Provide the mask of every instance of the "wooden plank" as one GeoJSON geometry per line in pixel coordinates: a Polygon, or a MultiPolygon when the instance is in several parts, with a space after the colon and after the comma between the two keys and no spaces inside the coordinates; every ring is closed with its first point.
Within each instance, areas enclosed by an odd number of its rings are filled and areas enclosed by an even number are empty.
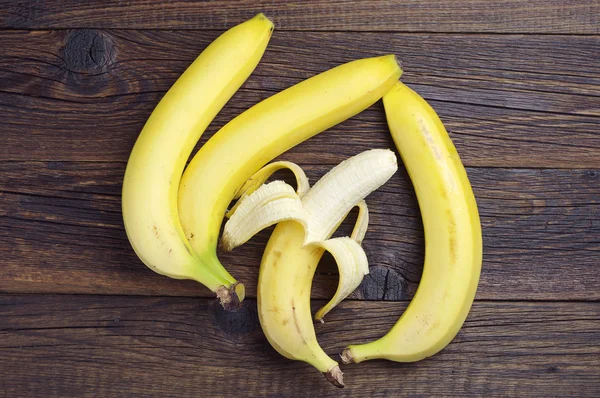
{"type": "MultiPolygon", "coordinates": [[[[224,313],[213,300],[200,299],[69,296],[0,296],[0,371],[0,390],[7,396],[47,397],[186,396],[224,396],[240,392],[249,397],[277,396],[310,397],[366,396],[370,397],[411,396],[555,396],[596,396],[600,386],[600,303],[528,302],[476,302],[465,324],[453,342],[439,354],[417,363],[408,364],[374,361],[343,367],[347,388],[338,391],[309,365],[288,360],[278,355],[268,344],[260,329],[254,301],[248,301],[239,313],[224,313]]],[[[406,303],[346,302],[329,315],[326,323],[316,325],[319,341],[328,354],[336,355],[346,344],[369,341],[385,333],[405,308],[406,303]]]]}
{"type": "MultiPolygon", "coordinates": [[[[121,182],[125,164],[84,162],[4,162],[0,188],[0,215],[3,227],[0,231],[0,257],[4,260],[0,272],[0,292],[43,292],[117,294],[212,296],[208,290],[190,281],[176,281],[154,274],[139,261],[130,247],[122,225],[120,202],[121,182]]],[[[468,170],[480,210],[484,239],[484,263],[478,295],[479,299],[533,299],[600,300],[598,266],[600,226],[599,170],[567,170],[472,168],[468,170]]],[[[371,263],[371,272],[354,296],[363,299],[403,300],[412,297],[421,276],[424,250],[422,226],[414,191],[405,170],[401,169],[389,182],[368,198],[371,220],[364,246],[371,263]]],[[[219,257],[229,270],[246,284],[248,296],[256,295],[257,270],[270,230],[262,233],[243,246],[219,257]]],[[[320,267],[313,291],[314,297],[325,298],[333,294],[337,281],[335,264],[329,259],[320,267]]],[[[313,183],[331,167],[326,165],[310,165],[300,162],[313,183]]],[[[341,229],[349,233],[350,221],[341,229]]]]}
{"type": "MultiPolygon", "coordinates": [[[[202,143],[220,126],[253,104],[305,78],[352,59],[394,52],[401,57],[406,72],[402,79],[429,99],[446,124],[466,165],[490,167],[600,168],[600,67],[596,61],[600,53],[600,38],[596,36],[436,35],[421,34],[306,32],[275,32],[272,42],[257,70],[221,113],[203,137],[202,143]]],[[[138,133],[157,102],[185,68],[219,32],[179,31],[115,31],[75,30],[71,31],[5,31],[0,34],[0,46],[5,49],[0,62],[0,120],[4,125],[0,140],[0,160],[84,160],[125,162],[138,133]]],[[[290,158],[330,164],[339,162],[351,151],[391,145],[382,107],[379,102],[367,111],[296,148],[290,154],[290,158]]]]}
{"type": "Polygon", "coordinates": [[[41,0],[16,1],[12,0],[1,0],[0,5],[0,28],[26,29],[83,27],[145,29],[151,28],[172,29],[225,29],[246,19],[259,12],[264,12],[274,20],[278,28],[284,30],[396,31],[457,32],[548,33],[593,34],[600,32],[600,4],[593,0],[564,1],[558,0],[531,0],[525,3],[511,0],[449,0],[444,2],[425,0],[416,3],[408,1],[382,0],[333,2],[325,0],[300,1],[296,0],[282,2],[267,0],[247,0],[199,2],[150,0],[130,2],[115,0],[90,0],[83,2],[75,0],[64,0],[52,2],[41,0]]]}

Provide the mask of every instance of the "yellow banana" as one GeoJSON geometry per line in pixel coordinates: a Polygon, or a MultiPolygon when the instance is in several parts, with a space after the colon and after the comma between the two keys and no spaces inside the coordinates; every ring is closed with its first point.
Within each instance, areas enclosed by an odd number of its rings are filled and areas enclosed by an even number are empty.
{"type": "Polygon", "coordinates": [[[402,72],[394,55],[359,60],[342,65],[299,83],[255,105],[222,127],[196,154],[184,172],[179,189],[179,213],[184,232],[194,252],[203,262],[212,264],[213,269],[223,270],[216,253],[220,227],[228,205],[247,179],[273,158],[314,135],[358,113],[371,105],[390,89],[402,72]]]}
{"type": "MultiPolygon", "coordinates": [[[[340,268],[340,282],[336,295],[323,312],[327,311],[354,290],[368,271],[368,263],[359,243],[348,237],[329,239],[352,207],[360,204],[360,212],[366,212],[366,206],[361,200],[388,180],[397,170],[396,158],[392,151],[377,149],[364,152],[349,159],[334,168],[315,184],[301,200],[307,216],[306,227],[296,221],[287,221],[279,223],[270,238],[261,261],[258,286],[258,312],[261,326],[271,345],[286,358],[307,362],[319,370],[336,386],[343,387],[343,377],[337,363],[322,350],[317,341],[310,306],[310,295],[313,276],[324,250],[331,251],[340,268]],[[354,266],[364,266],[367,272],[341,268],[344,263],[354,266]],[[343,255],[356,260],[338,261],[343,255]],[[344,277],[359,278],[354,281],[344,281],[344,277]],[[307,239],[318,244],[306,244],[307,239]],[[346,287],[350,290],[342,293],[346,287]]],[[[364,234],[367,225],[359,225],[367,220],[361,215],[352,235],[364,234]]],[[[357,241],[362,241],[363,236],[356,236],[357,241]]]]}
{"type": "Polygon", "coordinates": [[[455,337],[467,316],[474,298],[480,274],[482,259],[482,237],[477,205],[465,170],[455,148],[438,116],[423,98],[399,81],[383,99],[390,131],[413,183],[422,215],[425,235],[425,263],[422,278],[415,296],[394,327],[381,339],[363,345],[351,345],[341,353],[343,362],[348,363],[380,358],[401,362],[417,361],[439,352],[455,337]]]}
{"type": "Polygon", "coordinates": [[[263,14],[259,15],[225,32],[206,48],[181,76],[158,104],[145,125],[137,140],[129,158],[123,183],[122,198],[122,210],[125,227],[130,243],[140,259],[155,272],[179,279],[194,279],[218,294],[224,305],[233,299],[231,292],[235,291],[243,300],[243,285],[236,285],[235,279],[217,265],[194,254],[183,232],[179,218],[177,198],[180,179],[191,151],[210,122],[253,71],[263,54],[270,38],[273,25],[263,14]]]}

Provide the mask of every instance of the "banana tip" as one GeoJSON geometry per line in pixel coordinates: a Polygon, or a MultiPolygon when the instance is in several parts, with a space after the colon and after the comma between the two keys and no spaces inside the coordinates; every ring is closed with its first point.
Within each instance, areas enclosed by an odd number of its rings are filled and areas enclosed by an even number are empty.
{"type": "Polygon", "coordinates": [[[340,355],[341,360],[343,364],[350,364],[354,362],[354,359],[349,348],[345,348],[340,355]]]}
{"type": "Polygon", "coordinates": [[[231,243],[231,239],[228,238],[228,234],[224,233],[223,237],[221,239],[218,244],[218,249],[224,252],[228,252],[232,250],[233,250],[234,246],[231,243]]]}
{"type": "Polygon", "coordinates": [[[393,54],[393,56],[400,69],[403,70],[403,68],[402,63],[400,59],[397,55],[393,54]]]}
{"type": "Polygon", "coordinates": [[[314,317],[315,321],[319,321],[321,323],[325,323],[323,319],[324,315],[325,315],[322,307],[320,310],[318,310],[314,317]]]}
{"type": "Polygon", "coordinates": [[[268,22],[271,26],[270,25],[270,30],[273,31],[274,25],[273,20],[261,12],[262,13],[258,13],[254,18],[263,21],[263,20],[268,22]]]}
{"type": "Polygon", "coordinates": [[[396,54],[390,54],[392,53],[384,55],[378,57],[381,61],[385,63],[389,63],[394,62],[398,67],[400,71],[400,76],[403,72],[402,63],[400,59],[396,54]]]}
{"type": "Polygon", "coordinates": [[[323,373],[329,382],[330,382],[334,385],[339,388],[344,388],[343,376],[343,372],[340,369],[338,365],[333,366],[328,372],[323,373]]]}

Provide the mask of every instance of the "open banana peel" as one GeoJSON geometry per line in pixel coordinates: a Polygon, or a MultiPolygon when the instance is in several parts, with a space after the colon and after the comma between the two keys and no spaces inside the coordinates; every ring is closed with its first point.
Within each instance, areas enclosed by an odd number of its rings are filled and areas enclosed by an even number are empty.
{"type": "MultiPolygon", "coordinates": [[[[276,350],[288,358],[305,361],[324,373],[328,380],[339,386],[343,386],[343,379],[337,363],[323,352],[317,341],[310,309],[310,294],[313,276],[324,251],[330,252],[338,264],[340,280],[335,296],[316,313],[319,320],[336,305],[356,289],[368,271],[368,260],[360,244],[367,229],[368,211],[364,198],[388,180],[397,170],[396,155],[391,150],[373,149],[357,155],[343,162],[331,170],[301,197],[288,185],[281,181],[275,181],[261,186],[252,192],[244,192],[233,213],[225,225],[221,246],[230,249],[243,244],[259,231],[277,223],[263,256],[259,272],[258,295],[258,310],[260,322],[267,339],[276,350]],[[359,206],[359,215],[351,237],[329,238],[354,206],[359,206]]],[[[301,188],[308,185],[306,177],[298,166],[289,167],[295,174],[301,188]]],[[[260,170],[261,179],[267,176],[260,170]]]]}
{"type": "MultiPolygon", "coordinates": [[[[274,181],[261,186],[238,202],[237,207],[225,225],[221,245],[225,250],[230,250],[244,243],[261,230],[283,221],[294,221],[302,226],[304,233],[303,239],[296,242],[288,242],[315,254],[324,250],[330,252],[337,263],[340,273],[340,282],[337,290],[331,301],[318,311],[314,319],[322,321],[324,315],[356,289],[369,270],[366,256],[361,245],[368,226],[368,208],[364,198],[370,193],[386,182],[397,170],[396,157],[392,151],[376,149],[361,153],[345,161],[330,171],[321,179],[302,197],[294,191],[292,187],[282,181],[274,181]],[[359,214],[353,231],[350,237],[330,238],[342,221],[353,207],[359,207],[359,214]]],[[[303,268],[307,264],[285,263],[285,267],[289,266],[303,268]]],[[[303,172],[296,175],[298,180],[302,179],[309,185],[303,172]]],[[[316,254],[313,258],[316,268],[321,256],[316,254]]],[[[265,251],[265,258],[270,254],[265,251]]]]}
{"type": "Polygon", "coordinates": [[[368,259],[361,245],[368,229],[369,213],[365,198],[387,181],[398,170],[396,155],[390,149],[372,149],[349,158],[331,170],[311,187],[301,166],[287,161],[269,162],[292,147],[366,109],[382,97],[392,138],[414,185],[423,220],[426,242],[424,271],[415,298],[390,332],[375,342],[348,346],[340,355],[344,364],[378,358],[410,363],[433,355],[450,343],[464,322],[475,296],[482,263],[482,236],[476,202],[464,167],[439,117],[422,97],[398,81],[403,71],[394,55],[355,60],[318,74],[262,101],[231,120],[209,139],[185,166],[194,147],[209,124],[257,66],[272,35],[273,23],[260,14],[222,34],[199,55],[161,100],[143,128],[130,155],[123,182],[122,211],[127,237],[140,260],[155,272],[177,279],[193,279],[213,291],[227,310],[236,310],[245,296],[245,288],[219,263],[216,246],[227,252],[246,242],[262,229],[275,225],[260,264],[257,301],[260,324],[270,344],[284,357],[310,363],[337,387],[344,387],[343,376],[337,362],[326,354],[318,344],[313,320],[320,321],[358,287],[369,270],[368,259]],[[317,311],[313,319],[310,308],[311,284],[323,252],[331,253],[339,269],[339,284],[330,301],[317,311]],[[360,210],[351,236],[330,238],[354,206],[360,210]],[[282,181],[267,182],[275,171],[288,168],[296,177],[296,189],[282,181]],[[227,219],[221,239],[219,233],[223,220],[227,219]],[[238,201],[228,210],[233,199],[238,201]]]}

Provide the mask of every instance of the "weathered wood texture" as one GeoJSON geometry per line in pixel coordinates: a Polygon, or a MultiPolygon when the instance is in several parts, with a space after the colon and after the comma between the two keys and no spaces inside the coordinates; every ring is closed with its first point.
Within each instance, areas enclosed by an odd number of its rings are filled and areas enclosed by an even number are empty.
{"type": "MultiPolygon", "coordinates": [[[[466,166],[518,167],[600,168],[600,40],[598,36],[443,35],[341,32],[299,33],[276,31],[267,52],[255,72],[217,118],[202,139],[201,144],[220,126],[255,103],[305,78],[352,59],[394,52],[400,56],[405,69],[403,80],[429,99],[446,124],[466,166]]],[[[0,160],[125,161],[142,126],[159,99],[204,47],[220,33],[191,31],[117,31],[74,30],[70,31],[4,31],[0,36],[0,119],[4,127],[0,141],[0,160]]],[[[382,107],[381,103],[293,150],[289,155],[290,160],[307,160],[319,164],[336,164],[358,150],[391,145],[382,107]]]]}
{"type": "MultiPolygon", "coordinates": [[[[596,396],[600,386],[600,303],[477,302],[455,340],[443,352],[421,362],[410,364],[375,361],[343,367],[347,388],[338,391],[309,365],[284,359],[270,347],[260,329],[254,301],[248,301],[241,312],[225,313],[214,300],[200,299],[31,295],[27,296],[0,296],[0,391],[8,397],[98,397],[231,396],[325,397],[352,396],[381,397],[416,396],[538,396],[543,397],[596,396]]],[[[326,323],[316,325],[319,341],[328,354],[335,356],[346,344],[369,341],[382,335],[396,321],[406,303],[345,302],[329,315],[326,323]]]]}
{"type": "MultiPolygon", "coordinates": [[[[127,240],[122,224],[120,193],[125,163],[67,162],[4,162],[0,188],[1,245],[0,292],[42,292],[161,295],[212,295],[208,290],[191,281],[176,281],[154,274],[137,259],[127,240]]],[[[596,170],[566,170],[471,168],[468,171],[480,209],[484,240],[484,262],[478,297],[482,299],[563,299],[600,300],[598,261],[600,253],[600,172],[596,170]]],[[[364,246],[371,263],[371,272],[354,298],[397,300],[411,297],[417,286],[422,270],[424,246],[421,220],[411,182],[402,168],[389,182],[368,198],[371,220],[364,246]]],[[[249,296],[255,296],[258,266],[269,232],[263,232],[245,245],[221,257],[222,261],[237,278],[245,282],[249,296]]],[[[332,296],[337,282],[335,267],[330,260],[322,267],[315,281],[314,296],[323,298],[332,296]]],[[[300,161],[311,181],[315,181],[331,167],[326,165],[307,165],[300,161]]],[[[348,155],[358,153],[359,148],[351,148],[348,155]]]]}
{"type": "MultiPolygon", "coordinates": [[[[341,396],[597,396],[600,389],[600,187],[600,1],[500,0],[247,1],[0,0],[0,373],[0,397],[225,396],[316,397],[341,396]],[[284,359],[269,346],[259,327],[254,298],[247,299],[241,312],[225,313],[208,290],[191,281],[176,281],[152,273],[136,258],[123,230],[120,208],[120,191],[125,164],[136,137],[156,103],[194,58],[222,31],[262,10],[275,20],[276,30],[261,64],[204,135],[200,145],[228,120],[257,102],[305,78],[352,59],[395,52],[405,68],[403,80],[429,100],[442,117],[464,161],[479,205],[484,237],[484,265],[475,304],[457,338],[442,353],[413,365],[377,361],[344,367],[348,388],[339,392],[311,367],[284,359]]],[[[371,226],[364,244],[372,269],[359,289],[316,327],[321,344],[333,356],[348,343],[365,342],[380,336],[394,323],[414,293],[422,271],[424,244],[418,205],[404,169],[370,197],[371,226]]],[[[380,102],[359,115],[289,151],[283,158],[301,163],[313,182],[337,162],[366,149],[392,147],[380,102]]],[[[220,257],[234,275],[246,283],[248,296],[255,297],[258,265],[269,231],[265,231],[246,245],[220,257]]],[[[333,294],[337,281],[335,264],[326,256],[313,286],[314,307],[333,294]]],[[[341,228],[350,230],[350,219],[341,228]]]]}
{"type": "Polygon", "coordinates": [[[87,27],[143,29],[152,28],[177,29],[225,29],[259,12],[263,12],[272,17],[279,29],[313,31],[317,30],[362,31],[488,32],[596,34],[600,32],[600,4],[595,0],[564,1],[560,0],[530,0],[526,2],[514,0],[449,0],[445,1],[429,0],[418,1],[394,0],[345,1],[309,0],[276,1],[270,0],[198,1],[169,1],[155,0],[133,1],[111,0],[65,0],[57,1],[35,0],[1,0],[0,5],[0,27],[33,29],[87,27]]]}

